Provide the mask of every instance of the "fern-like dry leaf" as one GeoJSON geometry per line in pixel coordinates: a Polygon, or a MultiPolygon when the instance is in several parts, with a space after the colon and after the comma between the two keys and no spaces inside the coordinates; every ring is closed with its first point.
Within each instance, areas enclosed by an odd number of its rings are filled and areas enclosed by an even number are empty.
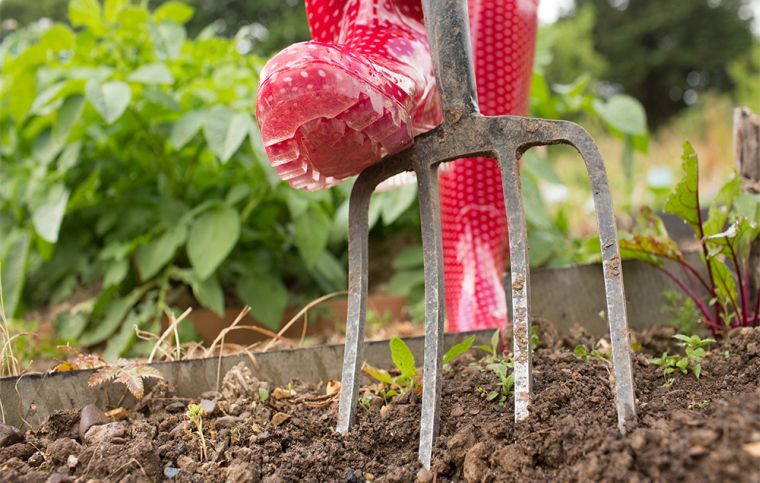
{"type": "Polygon", "coordinates": [[[145,364],[131,363],[126,366],[121,367],[114,381],[116,383],[120,383],[126,386],[136,399],[141,399],[144,395],[144,386],[143,379],[152,378],[163,379],[163,375],[156,369],[145,364]]]}
{"type": "Polygon", "coordinates": [[[107,365],[102,367],[91,376],[88,381],[88,387],[94,387],[100,385],[113,379],[117,376],[121,368],[118,366],[111,365],[107,365]]]}

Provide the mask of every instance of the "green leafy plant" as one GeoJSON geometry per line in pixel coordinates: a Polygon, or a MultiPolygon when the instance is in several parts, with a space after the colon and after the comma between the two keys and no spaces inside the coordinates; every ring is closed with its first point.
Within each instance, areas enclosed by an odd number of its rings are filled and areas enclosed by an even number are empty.
{"type": "Polygon", "coordinates": [[[405,342],[400,337],[393,337],[389,343],[392,360],[398,372],[398,375],[392,375],[388,371],[367,365],[363,369],[364,372],[384,385],[384,389],[380,390],[379,394],[387,401],[396,396],[413,392],[417,393],[421,392],[422,387],[418,375],[414,356],[405,342]]]}
{"type": "Polygon", "coordinates": [[[202,406],[198,404],[189,404],[185,415],[189,422],[195,426],[195,431],[198,436],[201,443],[201,460],[203,461],[207,459],[207,450],[204,433],[203,432],[203,419],[206,415],[202,406]]]}
{"type": "Polygon", "coordinates": [[[621,249],[624,257],[642,259],[657,266],[692,300],[698,311],[702,323],[708,327],[714,336],[721,337],[730,329],[743,326],[756,326],[760,321],[759,293],[749,294],[749,250],[751,243],[760,232],[760,196],[740,192],[741,180],[737,175],[724,185],[709,208],[708,215],[704,218],[698,188],[698,159],[693,147],[686,141],[682,157],[683,176],[666,202],[665,210],[678,216],[692,228],[700,245],[705,276],[686,258],[679,247],[668,235],[661,219],[648,209],[643,209],[633,233],[621,236],[621,249]],[[680,277],[667,265],[666,261],[674,262],[681,270],[680,277]],[[751,295],[755,296],[756,303],[751,307],[751,295]]]}
{"type": "Polygon", "coordinates": [[[577,345],[574,349],[573,354],[575,357],[582,360],[587,364],[591,363],[593,359],[609,364],[610,360],[606,357],[596,349],[589,350],[585,345],[577,345]]]}
{"type": "Polygon", "coordinates": [[[487,393],[486,398],[489,401],[496,401],[499,406],[503,407],[509,397],[513,395],[514,383],[514,373],[509,371],[515,367],[511,359],[489,364],[485,367],[496,374],[499,380],[497,384],[497,389],[487,393]]]}
{"type": "Polygon", "coordinates": [[[497,361],[501,360],[502,356],[501,345],[500,330],[496,329],[491,336],[489,345],[480,345],[476,348],[484,351],[487,355],[484,361],[487,364],[491,362],[497,361]]]}
{"type": "Polygon", "coordinates": [[[681,334],[678,334],[673,337],[681,342],[679,344],[685,349],[686,356],[664,353],[659,357],[653,358],[649,361],[659,367],[665,380],[664,386],[668,387],[673,384],[674,380],[673,374],[677,371],[685,375],[691,372],[697,380],[701,377],[701,361],[707,353],[706,347],[715,342],[715,339],[709,338],[703,339],[696,335],[689,336],[681,334]]]}

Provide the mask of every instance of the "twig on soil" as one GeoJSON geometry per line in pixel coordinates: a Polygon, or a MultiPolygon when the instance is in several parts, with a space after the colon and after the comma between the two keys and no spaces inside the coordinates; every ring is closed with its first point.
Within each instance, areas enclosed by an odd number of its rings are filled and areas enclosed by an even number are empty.
{"type": "Polygon", "coordinates": [[[151,480],[150,479],[144,468],[135,458],[131,458],[131,459],[111,473],[111,476],[113,476],[126,467],[133,463],[137,464],[140,469],[145,477],[146,479],[151,480]]]}

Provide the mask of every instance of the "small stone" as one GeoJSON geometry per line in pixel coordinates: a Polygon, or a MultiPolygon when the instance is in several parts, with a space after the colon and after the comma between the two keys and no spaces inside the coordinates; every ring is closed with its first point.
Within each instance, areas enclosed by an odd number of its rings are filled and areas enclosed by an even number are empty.
{"type": "Polygon", "coordinates": [[[434,476],[432,471],[422,468],[417,472],[416,479],[417,483],[429,483],[433,481],[434,476]]]}
{"type": "Polygon", "coordinates": [[[374,481],[375,479],[375,475],[371,474],[373,473],[364,473],[363,476],[366,481],[374,481]]]}
{"type": "Polygon", "coordinates": [[[172,436],[176,436],[185,432],[189,427],[188,422],[186,421],[181,421],[168,433],[172,436]]]}
{"type": "Polygon", "coordinates": [[[198,465],[197,462],[188,456],[182,455],[177,458],[177,465],[180,469],[192,474],[196,471],[198,465]]]}
{"type": "Polygon", "coordinates": [[[384,418],[388,413],[390,409],[390,407],[389,405],[385,405],[380,408],[380,416],[384,418]]]}
{"type": "Polygon", "coordinates": [[[750,454],[751,455],[756,458],[760,458],[760,441],[755,441],[757,442],[748,443],[743,445],[743,450],[750,454]]]}
{"type": "Polygon", "coordinates": [[[200,405],[206,415],[209,416],[213,414],[216,410],[216,402],[212,400],[206,399],[201,399],[200,401],[200,405]]]}
{"type": "Polygon", "coordinates": [[[456,405],[455,405],[450,414],[451,417],[456,418],[463,416],[465,412],[464,408],[459,404],[458,404],[456,405]]]}
{"type": "Polygon", "coordinates": [[[10,445],[22,442],[25,440],[24,434],[16,428],[10,425],[0,424],[0,448],[10,446],[10,445]]]}
{"type": "Polygon", "coordinates": [[[107,424],[92,426],[87,432],[84,438],[84,442],[89,445],[111,442],[118,438],[124,438],[126,434],[126,430],[122,422],[113,422],[107,424]]]}
{"type": "Polygon", "coordinates": [[[274,427],[278,427],[288,421],[291,417],[291,416],[286,413],[281,412],[277,412],[272,418],[272,424],[274,427]]]}
{"type": "Polygon", "coordinates": [[[465,481],[485,481],[487,474],[487,465],[483,463],[487,458],[489,452],[485,442],[479,442],[469,449],[465,456],[463,466],[463,476],[465,481]]]}
{"type": "Polygon", "coordinates": [[[689,457],[695,457],[704,455],[707,451],[705,447],[701,446],[694,446],[689,449],[687,453],[689,457]]]}
{"type": "Polygon", "coordinates": [[[170,479],[176,477],[177,475],[181,470],[178,468],[170,466],[168,466],[164,469],[163,473],[165,477],[170,479]]]}
{"type": "Polygon", "coordinates": [[[86,434],[93,426],[105,424],[109,422],[109,420],[103,411],[93,404],[89,404],[82,409],[80,415],[79,434],[81,439],[84,440],[86,434]]]}
{"type": "Polygon", "coordinates": [[[68,456],[66,464],[69,469],[74,469],[78,464],[78,457],[72,454],[68,456]]]}
{"type": "Polygon", "coordinates": [[[185,403],[181,401],[177,401],[166,405],[165,410],[170,413],[177,413],[182,412],[186,410],[186,405],[185,403]]]}
{"type": "Polygon", "coordinates": [[[469,412],[470,415],[476,415],[480,413],[480,409],[476,408],[472,408],[469,412]]]}
{"type": "Polygon", "coordinates": [[[127,409],[123,407],[121,407],[105,412],[106,417],[112,420],[116,421],[123,420],[127,419],[129,414],[127,409]]]}

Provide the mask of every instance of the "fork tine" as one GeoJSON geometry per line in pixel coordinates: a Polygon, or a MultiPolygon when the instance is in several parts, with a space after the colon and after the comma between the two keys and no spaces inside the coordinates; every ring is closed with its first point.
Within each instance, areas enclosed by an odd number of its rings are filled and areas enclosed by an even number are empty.
{"type": "Polygon", "coordinates": [[[515,422],[520,421],[528,417],[528,407],[532,393],[532,367],[531,324],[529,306],[530,282],[528,263],[527,231],[521,194],[520,169],[514,148],[510,146],[499,150],[498,155],[501,170],[507,218],[510,254],[510,268],[511,276],[514,364],[515,422]]]}
{"type": "Polygon", "coordinates": [[[337,429],[341,433],[346,433],[355,420],[363,350],[364,325],[366,317],[368,282],[368,211],[374,183],[367,183],[361,176],[356,182],[350,198],[349,209],[349,288],[346,333],[337,429]]]}
{"type": "Polygon", "coordinates": [[[419,199],[424,260],[425,290],[425,336],[421,424],[419,448],[419,459],[424,468],[430,469],[433,445],[439,429],[440,411],[441,376],[444,339],[444,296],[441,234],[437,166],[418,165],[416,170],[419,189],[419,199]]]}

